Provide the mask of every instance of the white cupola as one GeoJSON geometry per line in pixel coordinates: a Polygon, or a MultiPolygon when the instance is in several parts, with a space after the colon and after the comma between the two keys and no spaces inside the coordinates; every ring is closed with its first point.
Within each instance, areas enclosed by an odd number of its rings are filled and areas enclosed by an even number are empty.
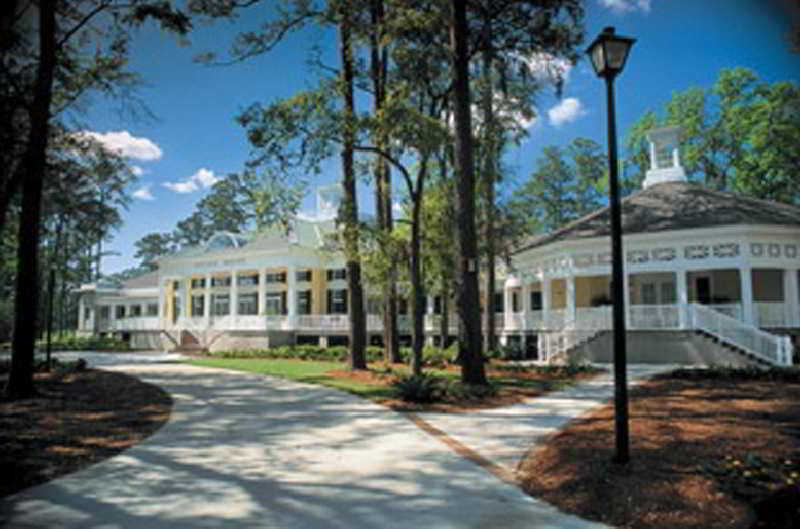
{"type": "Polygon", "coordinates": [[[645,135],[650,143],[650,168],[646,173],[646,177],[643,183],[643,189],[655,184],[666,182],[686,182],[687,178],[680,162],[679,145],[679,127],[666,127],[652,130],[645,135]]]}
{"type": "Polygon", "coordinates": [[[326,220],[335,218],[338,212],[339,206],[342,200],[343,194],[342,186],[338,184],[334,184],[326,187],[319,187],[317,190],[317,218],[320,220],[326,220]]]}

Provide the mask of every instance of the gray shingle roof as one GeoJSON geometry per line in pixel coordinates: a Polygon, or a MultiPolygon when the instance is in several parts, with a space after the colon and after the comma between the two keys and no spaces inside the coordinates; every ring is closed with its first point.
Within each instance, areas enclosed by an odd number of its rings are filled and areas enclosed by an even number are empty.
{"type": "MultiPolygon", "coordinates": [[[[727,192],[713,190],[696,183],[686,182],[665,182],[648,187],[623,199],[621,205],[623,234],[650,233],[728,225],[748,224],[800,226],[800,207],[746,197],[727,192]]],[[[610,222],[609,207],[604,207],[551,233],[534,237],[523,242],[514,253],[543,246],[554,242],[606,236],[610,234],[610,222]]]]}

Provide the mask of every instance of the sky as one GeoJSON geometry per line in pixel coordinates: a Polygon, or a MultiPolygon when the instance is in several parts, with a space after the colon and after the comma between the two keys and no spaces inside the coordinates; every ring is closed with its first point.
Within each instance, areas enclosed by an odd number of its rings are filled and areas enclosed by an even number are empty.
{"type": "MultiPolygon", "coordinates": [[[[118,111],[117,104],[100,98],[93,100],[83,120],[88,132],[125,156],[138,179],[131,187],[132,202],[123,215],[124,224],[104,248],[113,254],[103,258],[102,271],[108,275],[136,265],[134,242],[150,232],[171,232],[177,222],[191,214],[196,203],[204,197],[218,177],[241,170],[249,156],[249,145],[234,117],[251,104],[272,102],[314,85],[315,76],[306,61],[312,45],[318,45],[334,65],[337,42],[333,34],[308,30],[289,36],[270,53],[234,65],[209,67],[192,61],[197,54],[211,50],[224,53],[234,37],[244,29],[252,29],[268,8],[258,7],[235,20],[196,25],[187,44],[154,28],[143,28],[132,42],[130,68],[140,74],[145,83],[136,93],[156,119],[136,119],[118,111]]],[[[676,92],[695,86],[711,88],[721,69],[739,66],[750,68],[764,81],[800,80],[800,54],[790,51],[789,34],[793,24],[800,24],[800,4],[795,0],[586,0],[586,46],[607,26],[615,26],[617,34],[637,38],[625,68],[615,82],[618,137],[622,141],[632,123],[649,110],[657,110],[676,92]]],[[[521,145],[508,150],[505,161],[519,184],[529,176],[544,146],[564,145],[581,136],[607,146],[605,83],[595,75],[587,57],[568,70],[566,84],[560,98],[550,89],[537,96],[537,115],[521,145]]],[[[312,180],[315,186],[329,185],[341,179],[339,157],[324,165],[322,174],[312,180]]],[[[363,185],[359,192],[360,208],[367,213],[373,209],[370,190],[363,185]]],[[[302,207],[310,213],[315,205],[313,191],[302,207]]]]}

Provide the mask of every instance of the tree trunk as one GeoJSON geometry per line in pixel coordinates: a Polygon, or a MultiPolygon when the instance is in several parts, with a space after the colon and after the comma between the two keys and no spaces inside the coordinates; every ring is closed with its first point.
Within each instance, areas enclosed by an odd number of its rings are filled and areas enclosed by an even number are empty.
{"type": "Polygon", "coordinates": [[[10,398],[22,398],[31,396],[36,392],[33,383],[33,369],[39,293],[38,286],[38,249],[40,234],[40,216],[42,189],[44,176],[56,49],[55,0],[41,0],[39,4],[39,33],[40,53],[33,105],[31,111],[31,128],[24,162],[27,174],[22,187],[22,208],[18,236],[17,271],[15,305],[15,326],[12,344],[12,362],[5,393],[10,398]]]}
{"type": "Polygon", "coordinates": [[[484,144],[485,149],[484,166],[484,177],[486,181],[486,264],[487,268],[486,273],[487,313],[486,324],[487,350],[492,351],[496,349],[497,343],[495,323],[494,295],[495,289],[495,265],[494,222],[495,218],[494,205],[494,187],[496,176],[495,152],[495,135],[491,77],[492,57],[488,44],[491,40],[491,21],[484,21],[486,34],[485,40],[487,44],[483,51],[483,67],[485,79],[483,94],[484,128],[484,144]]]}
{"type": "Polygon", "coordinates": [[[441,298],[440,345],[441,349],[447,349],[447,340],[449,333],[449,285],[445,279],[441,292],[441,298]]]}
{"type": "Polygon", "coordinates": [[[455,170],[457,182],[456,203],[458,262],[457,302],[461,328],[460,345],[462,361],[462,382],[470,384],[487,384],[482,355],[478,283],[478,261],[475,222],[475,182],[470,113],[469,62],[467,42],[466,0],[452,0],[451,40],[454,76],[455,158],[455,170]]]}
{"type": "MultiPolygon", "coordinates": [[[[384,0],[373,0],[370,7],[373,30],[371,37],[371,61],[374,98],[374,115],[378,116],[385,102],[387,75],[387,48],[381,44],[382,28],[384,17],[384,0]]],[[[401,361],[399,350],[399,340],[397,324],[397,294],[395,265],[391,263],[391,269],[386,281],[382,286],[382,308],[384,356],[386,363],[397,363],[401,361]]],[[[379,155],[376,159],[375,175],[376,189],[376,205],[378,228],[387,241],[393,228],[391,193],[391,173],[389,164],[379,155]]],[[[389,142],[385,134],[381,134],[376,140],[376,145],[383,150],[389,142]]]]}
{"type": "Polygon", "coordinates": [[[346,260],[350,325],[349,338],[350,355],[349,360],[350,368],[354,370],[362,370],[367,368],[365,351],[366,345],[366,321],[364,308],[359,251],[359,237],[358,216],[353,147],[355,143],[353,127],[354,110],[353,85],[354,76],[349,11],[346,5],[342,5],[340,28],[340,47],[342,66],[343,96],[346,119],[342,157],[343,169],[343,199],[340,209],[340,217],[344,225],[344,240],[346,260]]]}
{"type": "Polygon", "coordinates": [[[411,253],[411,261],[410,268],[413,324],[411,368],[414,375],[422,374],[422,353],[425,338],[424,330],[425,303],[421,265],[421,250],[420,219],[424,186],[427,170],[427,159],[423,157],[418,175],[416,189],[412,194],[411,253]]]}

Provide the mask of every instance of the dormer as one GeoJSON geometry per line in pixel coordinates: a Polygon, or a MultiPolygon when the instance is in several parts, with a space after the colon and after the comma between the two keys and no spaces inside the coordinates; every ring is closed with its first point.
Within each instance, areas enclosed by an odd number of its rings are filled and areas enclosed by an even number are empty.
{"type": "Polygon", "coordinates": [[[680,162],[679,143],[680,128],[676,127],[668,127],[651,130],[646,136],[650,144],[650,168],[643,183],[643,189],[655,184],[666,182],[686,182],[687,178],[680,162]]]}

